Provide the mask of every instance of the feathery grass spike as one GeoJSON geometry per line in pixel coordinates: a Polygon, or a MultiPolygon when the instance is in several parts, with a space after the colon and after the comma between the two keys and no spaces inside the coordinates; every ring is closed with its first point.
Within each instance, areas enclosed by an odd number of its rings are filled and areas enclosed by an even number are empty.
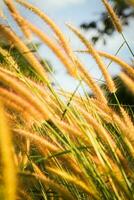
{"type": "Polygon", "coordinates": [[[105,6],[112,21],[116,29],[119,33],[122,33],[122,26],[119,18],[116,14],[112,7],[109,3],[108,0],[102,0],[102,1],[105,6]]]}
{"type": "Polygon", "coordinates": [[[69,29],[73,31],[87,48],[92,56],[95,60],[101,71],[105,79],[110,92],[113,93],[115,93],[116,89],[115,85],[111,77],[108,72],[104,63],[98,53],[90,42],[82,35],[78,29],[71,25],[67,24],[67,25],[69,28],[69,29]]]}
{"type": "Polygon", "coordinates": [[[21,17],[19,13],[14,4],[13,0],[4,0],[4,1],[6,4],[11,13],[11,14],[20,27],[25,36],[29,39],[31,38],[31,34],[29,29],[28,28],[27,24],[26,24],[24,20],[24,23],[20,23],[22,22],[18,19],[21,17]]]}
{"type": "Polygon", "coordinates": [[[16,200],[16,190],[17,188],[16,183],[17,185],[16,171],[17,171],[14,160],[14,151],[12,142],[11,133],[9,130],[7,119],[6,119],[3,107],[1,101],[0,103],[0,148],[2,167],[2,174],[3,184],[4,182],[3,188],[4,194],[2,195],[4,200],[8,199],[9,200],[16,200]]]}

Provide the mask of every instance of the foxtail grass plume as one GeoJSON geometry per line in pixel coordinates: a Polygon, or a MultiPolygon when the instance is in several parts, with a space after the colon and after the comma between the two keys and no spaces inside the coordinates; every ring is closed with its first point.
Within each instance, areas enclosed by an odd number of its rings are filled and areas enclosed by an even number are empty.
{"type": "Polygon", "coordinates": [[[2,177],[3,181],[2,181],[4,185],[0,187],[3,187],[3,195],[2,193],[3,198],[1,199],[16,200],[17,183],[17,179],[16,174],[17,176],[17,171],[14,160],[14,149],[13,147],[11,133],[9,129],[7,120],[5,116],[4,109],[1,102],[0,103],[0,145],[1,161],[3,166],[2,169],[2,177]]]}
{"type": "Polygon", "coordinates": [[[112,7],[109,3],[108,0],[102,0],[102,1],[106,8],[111,19],[114,26],[119,33],[122,33],[122,25],[119,18],[116,14],[112,7]]]}
{"type": "Polygon", "coordinates": [[[19,13],[14,4],[13,0],[4,0],[4,1],[8,8],[11,14],[20,27],[25,36],[29,39],[31,38],[31,34],[29,29],[28,28],[27,24],[26,24],[24,20],[23,22],[25,23],[20,23],[22,22],[18,19],[21,17],[19,13]]]}
{"type": "Polygon", "coordinates": [[[98,53],[90,42],[81,34],[79,30],[71,25],[67,24],[67,25],[69,28],[69,29],[73,31],[87,48],[90,53],[95,60],[101,71],[105,79],[110,92],[113,93],[115,93],[116,89],[115,85],[111,77],[108,72],[104,63],[98,53]]]}
{"type": "Polygon", "coordinates": [[[46,73],[43,67],[35,57],[30,50],[21,40],[21,39],[11,30],[12,29],[4,25],[0,25],[0,29],[2,33],[3,32],[8,40],[11,41],[20,52],[31,65],[40,76],[41,78],[42,76],[43,80],[45,80],[46,83],[48,83],[48,81],[46,73]]]}
{"type": "MultiPolygon", "coordinates": [[[[124,59],[120,59],[120,58],[116,56],[103,51],[97,51],[100,56],[103,57],[104,57],[112,61],[113,62],[115,62],[117,64],[124,70],[130,74],[134,77],[134,71],[133,67],[132,67],[124,61],[122,60],[124,59]]],[[[90,51],[86,50],[79,50],[75,52],[82,53],[90,53],[90,51]]]]}
{"type": "Polygon", "coordinates": [[[72,61],[74,61],[73,51],[72,50],[70,46],[68,41],[65,36],[62,32],[61,30],[51,18],[39,9],[31,4],[23,0],[15,0],[19,3],[30,10],[31,11],[37,14],[45,23],[49,25],[49,26],[53,31],[56,35],[60,42],[67,55],[71,58],[72,61]]]}

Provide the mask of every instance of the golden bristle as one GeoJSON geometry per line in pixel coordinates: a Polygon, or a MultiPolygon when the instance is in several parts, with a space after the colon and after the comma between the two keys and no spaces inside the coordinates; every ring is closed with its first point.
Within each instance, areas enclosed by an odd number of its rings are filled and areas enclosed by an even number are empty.
{"type": "Polygon", "coordinates": [[[102,0],[102,1],[106,8],[108,12],[115,27],[118,32],[121,33],[122,31],[122,26],[119,18],[116,14],[112,7],[107,0],[102,0]]]}
{"type": "Polygon", "coordinates": [[[1,47],[0,48],[0,53],[4,59],[6,63],[6,68],[7,68],[11,71],[15,72],[18,68],[18,65],[17,64],[11,55],[10,52],[5,49],[1,47]]]}
{"type": "Polygon", "coordinates": [[[68,24],[67,27],[68,25],[69,29],[73,31],[87,48],[89,51],[91,55],[92,55],[100,69],[107,83],[107,85],[111,93],[115,93],[116,89],[115,85],[111,77],[108,72],[104,63],[96,50],[90,42],[81,34],[79,30],[71,25],[68,24]]]}
{"type": "Polygon", "coordinates": [[[40,76],[41,77],[46,81],[47,84],[48,82],[48,81],[46,73],[43,67],[35,57],[30,50],[21,40],[9,27],[2,25],[0,25],[0,30],[4,33],[8,40],[12,42],[15,46],[22,54],[28,62],[35,70],[40,76]]]}
{"type": "Polygon", "coordinates": [[[60,48],[58,47],[56,43],[43,32],[40,30],[35,26],[29,22],[27,21],[28,26],[32,32],[40,38],[54,53],[67,69],[70,74],[75,77],[76,77],[76,72],[75,67],[71,60],[69,59],[68,58],[64,51],[60,48]]]}
{"type": "Polygon", "coordinates": [[[50,187],[49,188],[53,189],[53,190],[58,192],[63,199],[64,197],[64,200],[74,200],[74,199],[71,194],[66,188],[61,185],[58,184],[51,179],[50,179],[47,177],[45,175],[37,166],[37,164],[35,168],[35,165],[33,166],[36,173],[32,173],[28,171],[23,172],[19,172],[19,176],[20,175],[24,177],[25,177],[29,178],[27,179],[34,178],[39,181],[43,183],[45,187],[46,185],[50,187]]]}
{"type": "MultiPolygon", "coordinates": [[[[124,61],[118,57],[114,55],[112,55],[106,52],[102,51],[97,51],[99,55],[108,59],[111,60],[111,61],[116,63],[117,64],[124,70],[129,74],[134,77],[134,71],[133,67],[132,67],[124,61]]],[[[75,52],[82,53],[86,53],[86,54],[91,52],[87,51],[89,50],[79,50],[75,52]]]]}
{"type": "Polygon", "coordinates": [[[27,24],[25,23],[21,23],[19,20],[20,16],[21,17],[12,0],[4,0],[4,1],[11,13],[11,14],[20,27],[25,36],[29,39],[31,38],[31,33],[29,29],[28,28],[27,24]]]}
{"type": "Polygon", "coordinates": [[[39,119],[43,119],[43,118],[37,110],[30,104],[22,98],[14,93],[13,92],[9,92],[9,91],[3,88],[0,88],[0,97],[3,97],[4,100],[4,97],[6,102],[7,98],[9,102],[10,101],[14,103],[15,104],[17,105],[15,106],[21,107],[24,112],[28,112],[33,118],[39,119]]]}
{"type": "Polygon", "coordinates": [[[47,149],[51,151],[51,152],[55,152],[59,150],[59,148],[55,145],[51,143],[43,137],[37,135],[24,130],[18,129],[14,129],[13,131],[17,134],[22,136],[28,139],[30,139],[30,141],[34,143],[37,147],[42,146],[44,149],[44,153],[46,150],[47,149]]]}
{"type": "Polygon", "coordinates": [[[27,101],[31,104],[32,104],[33,107],[39,111],[42,115],[44,119],[49,119],[51,114],[50,113],[48,110],[47,108],[46,110],[47,104],[45,107],[45,103],[41,101],[40,100],[40,99],[35,96],[36,95],[31,94],[29,90],[18,80],[17,80],[5,73],[1,70],[0,71],[0,75],[1,81],[5,83],[6,85],[10,85],[11,88],[15,91],[27,101]]]}
{"type": "Polygon", "coordinates": [[[134,140],[133,141],[134,137],[134,125],[127,111],[122,107],[120,107],[120,108],[124,121],[128,128],[130,132],[130,133],[127,137],[131,139],[129,140],[133,142],[134,140]]]}
{"type": "Polygon", "coordinates": [[[19,3],[27,8],[31,11],[35,13],[51,28],[56,35],[59,40],[62,47],[65,51],[66,53],[73,62],[74,64],[75,62],[75,60],[73,52],[70,46],[68,41],[65,36],[62,32],[61,30],[51,18],[39,9],[31,4],[25,1],[21,0],[15,0],[19,3]]]}
{"type": "Polygon", "coordinates": [[[88,71],[84,66],[78,59],[77,61],[77,66],[80,71],[80,75],[81,77],[87,84],[92,90],[96,98],[102,102],[102,103],[107,104],[107,101],[102,91],[95,81],[94,80],[88,71]]]}
{"type": "Polygon", "coordinates": [[[88,193],[93,197],[95,195],[94,192],[93,190],[92,192],[92,187],[88,185],[85,185],[88,183],[83,183],[85,182],[81,180],[75,176],[70,174],[63,170],[57,168],[47,167],[47,170],[60,177],[61,177],[66,180],[70,182],[71,183],[75,184],[76,185],[83,190],[88,193]]]}
{"type": "Polygon", "coordinates": [[[12,142],[11,133],[9,130],[8,124],[4,113],[4,109],[1,103],[0,104],[0,146],[1,160],[3,167],[1,170],[2,172],[4,188],[3,191],[3,198],[1,199],[15,200],[16,198],[16,194],[17,186],[16,188],[17,183],[16,174],[17,170],[15,166],[14,157],[14,151],[12,142]]]}

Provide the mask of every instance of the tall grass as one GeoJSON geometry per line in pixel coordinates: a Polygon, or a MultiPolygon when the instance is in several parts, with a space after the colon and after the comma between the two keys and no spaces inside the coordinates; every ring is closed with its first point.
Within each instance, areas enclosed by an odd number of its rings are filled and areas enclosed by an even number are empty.
{"type": "MultiPolygon", "coordinates": [[[[34,33],[46,45],[50,48],[70,74],[72,76],[80,82],[74,93],[70,93],[59,87],[55,90],[37,54],[35,55],[30,49],[11,28],[3,24],[0,25],[0,29],[9,44],[8,49],[1,45],[0,50],[0,55],[4,61],[0,63],[0,99],[4,107],[0,105],[0,154],[1,158],[0,165],[0,198],[11,200],[24,199],[31,200],[42,199],[49,200],[64,199],[68,200],[73,199],[97,200],[101,199],[108,200],[134,200],[134,134],[133,113],[130,117],[128,110],[121,105],[116,96],[116,87],[114,81],[107,70],[107,66],[103,62],[102,57],[105,57],[111,61],[117,63],[123,70],[120,75],[121,78],[130,92],[134,92],[133,86],[134,82],[134,69],[127,63],[116,56],[101,51],[97,51],[93,46],[75,27],[68,25],[69,27],[85,46],[86,49],[78,50],[81,53],[87,53],[92,55],[103,75],[110,93],[113,93],[117,102],[118,111],[110,105],[105,92],[99,84],[97,84],[84,65],[75,54],[68,41],[58,26],[45,14],[37,8],[23,0],[16,0],[16,2],[28,9],[39,17],[44,23],[48,24],[50,29],[56,34],[58,42],[46,34],[21,16],[21,14],[17,9],[14,1],[3,0],[9,11],[21,29],[24,36],[29,38],[34,33]],[[18,62],[11,55],[11,51],[15,48],[19,51],[28,64],[26,67],[32,71],[36,78],[27,76],[21,69],[18,62]],[[84,81],[92,91],[92,96],[87,93],[83,85],[84,81]],[[85,95],[77,95],[77,88],[82,87],[85,95]],[[10,46],[11,42],[14,47],[10,46]]],[[[118,17],[114,12],[107,0],[101,2],[103,2],[115,26],[119,32],[123,31],[118,17]]]]}

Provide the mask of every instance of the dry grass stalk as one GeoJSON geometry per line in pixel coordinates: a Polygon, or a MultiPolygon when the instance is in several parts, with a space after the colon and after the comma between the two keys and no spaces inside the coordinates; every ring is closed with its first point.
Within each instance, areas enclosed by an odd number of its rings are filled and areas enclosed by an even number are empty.
{"type": "Polygon", "coordinates": [[[56,145],[52,144],[52,142],[47,141],[44,137],[38,136],[38,135],[34,133],[34,134],[29,132],[25,130],[19,129],[15,129],[13,130],[16,134],[20,134],[19,135],[30,139],[30,141],[34,143],[37,147],[40,146],[42,146],[44,148],[44,152],[48,149],[49,151],[54,152],[58,151],[59,149],[56,145]]]}
{"type": "Polygon", "coordinates": [[[85,46],[86,46],[90,53],[92,55],[100,69],[106,81],[108,87],[111,93],[114,93],[116,90],[115,84],[114,83],[106,68],[106,67],[98,53],[92,45],[80,32],[80,31],[71,25],[68,25],[68,26],[80,39],[85,46]]]}
{"type": "MultiPolygon", "coordinates": [[[[21,115],[19,116],[21,116],[25,119],[27,119],[31,117],[29,114],[30,113],[27,113],[26,109],[25,111],[22,109],[23,108],[17,105],[15,105],[17,104],[11,101],[12,100],[5,99],[5,97],[0,96],[1,101],[2,101],[7,108],[11,108],[10,109],[15,111],[21,115]]],[[[15,120],[14,123],[12,124],[15,124],[15,120]]]]}
{"type": "Polygon", "coordinates": [[[40,112],[40,115],[41,113],[44,119],[49,119],[51,114],[49,112],[47,108],[47,104],[46,106],[43,101],[43,103],[38,99],[40,98],[38,98],[29,91],[27,87],[24,86],[26,85],[24,85],[18,80],[16,80],[12,77],[7,74],[3,73],[0,69],[0,75],[1,81],[5,83],[6,85],[10,85],[11,88],[15,91],[27,101],[40,112]]]}
{"type": "Polygon", "coordinates": [[[108,2],[107,0],[102,0],[102,1],[106,8],[108,12],[108,14],[109,14],[113,24],[114,24],[115,27],[118,32],[121,33],[122,31],[122,26],[119,18],[116,14],[112,7],[108,2]]]}
{"type": "Polygon", "coordinates": [[[130,75],[134,77],[134,70],[131,66],[121,59],[116,56],[112,55],[102,51],[98,51],[99,55],[102,56],[106,57],[106,58],[110,59],[119,65],[121,66],[119,67],[123,67],[121,68],[130,74],[130,75]]]}
{"type": "Polygon", "coordinates": [[[40,76],[41,78],[42,76],[43,80],[45,80],[46,83],[48,83],[48,81],[46,73],[44,69],[43,68],[43,67],[35,57],[30,50],[19,38],[10,28],[3,25],[0,25],[0,29],[5,35],[8,39],[8,40],[12,42],[15,46],[22,54],[28,62],[40,76]]]}
{"type": "Polygon", "coordinates": [[[129,138],[131,142],[134,142],[134,125],[129,115],[123,107],[120,107],[121,112],[124,120],[124,122],[128,129],[130,134],[128,135],[127,136],[128,140],[129,138]]]}
{"type": "Polygon", "coordinates": [[[60,29],[55,23],[52,19],[39,9],[31,4],[25,1],[21,0],[16,0],[16,1],[30,10],[32,10],[32,12],[36,13],[44,22],[48,24],[53,31],[59,39],[60,42],[67,55],[71,58],[72,61],[74,61],[74,57],[72,49],[70,48],[68,40],[66,38],[60,29]]]}
{"type": "MultiPolygon", "coordinates": [[[[42,101],[42,102],[46,102],[50,107],[52,107],[55,112],[60,112],[61,114],[61,110],[55,101],[55,100],[50,92],[46,86],[42,85],[40,85],[40,83],[35,82],[29,78],[16,74],[8,70],[2,65],[0,69],[1,72],[3,72],[8,75],[12,78],[18,83],[20,81],[21,85],[23,83],[25,87],[25,90],[28,90],[31,94],[33,93],[38,96],[38,99],[42,101]],[[33,89],[33,92],[32,91],[33,89]]],[[[38,114],[37,116],[39,116],[38,114]]]]}
{"type": "Polygon", "coordinates": [[[64,188],[63,186],[58,184],[52,180],[51,180],[44,175],[39,168],[34,164],[34,168],[34,169],[36,173],[26,172],[20,172],[19,174],[24,177],[24,176],[28,178],[34,178],[39,181],[41,181],[46,187],[46,185],[48,186],[55,191],[57,191],[63,199],[68,200],[74,200],[74,199],[69,191],[64,188]],[[36,166],[36,169],[35,167],[36,166]]]}
{"type": "Polygon", "coordinates": [[[87,99],[84,106],[83,102],[84,104],[84,101],[78,100],[78,99],[74,101],[74,104],[77,108],[77,105],[84,109],[85,109],[85,104],[87,108],[87,112],[88,112],[92,115],[94,116],[95,113],[96,115],[101,117],[101,119],[107,121],[108,123],[113,121],[112,120],[111,116],[109,116],[109,114],[103,110],[92,101],[91,100],[89,105],[87,105],[88,103],[87,99]]]}
{"type": "Polygon", "coordinates": [[[102,139],[103,140],[107,143],[108,143],[111,148],[111,150],[112,150],[117,153],[121,158],[122,156],[119,150],[118,150],[114,140],[112,138],[108,132],[103,126],[103,125],[98,122],[97,119],[94,118],[90,115],[92,114],[90,114],[84,110],[79,106],[77,106],[78,111],[82,114],[89,124],[90,125],[94,128],[94,129],[99,135],[102,139]]]}
{"type": "Polygon", "coordinates": [[[11,71],[16,72],[14,71],[18,69],[18,66],[14,59],[12,57],[10,53],[6,50],[1,47],[0,48],[0,53],[3,57],[7,64],[6,67],[7,68],[11,71]]]}
{"type": "Polygon", "coordinates": [[[3,166],[2,170],[4,187],[3,199],[14,200],[16,199],[16,187],[17,183],[16,174],[16,169],[14,161],[14,153],[12,141],[11,136],[11,132],[10,132],[8,127],[6,118],[5,117],[4,110],[2,105],[0,102],[0,143],[1,161],[3,166]]]}
{"type": "Polygon", "coordinates": [[[0,96],[1,96],[9,101],[13,102],[17,106],[22,108],[23,112],[27,112],[34,118],[39,120],[43,119],[39,112],[30,104],[22,98],[21,97],[17,95],[12,92],[9,92],[8,90],[1,88],[0,89],[0,96]]]}
{"type": "MultiPolygon", "coordinates": [[[[123,119],[121,117],[111,110],[111,116],[113,119],[113,121],[117,126],[120,130],[122,134],[125,134],[123,135],[131,141],[129,142],[133,142],[134,140],[134,135],[133,131],[131,132],[129,128],[131,127],[127,126],[125,125],[127,124],[125,124],[123,119]]],[[[125,117],[125,121],[126,119],[128,124],[128,117],[126,116],[126,112],[125,114],[123,110],[123,115],[125,115],[123,118],[125,117]]],[[[130,121],[129,122],[130,124],[130,121]]]]}
{"type": "Polygon", "coordinates": [[[47,170],[51,172],[56,175],[61,177],[67,181],[69,181],[69,183],[72,183],[76,185],[80,188],[86,192],[91,196],[94,197],[96,195],[92,189],[91,185],[90,187],[88,183],[88,186],[87,183],[85,183],[75,176],[66,172],[66,171],[58,169],[58,168],[47,167],[47,170]]]}
{"type": "Polygon", "coordinates": [[[102,103],[107,104],[107,101],[101,89],[100,88],[93,79],[86,68],[85,68],[81,62],[77,60],[77,66],[81,73],[80,74],[83,79],[92,90],[96,98],[102,102],[102,103]]]}
{"type": "MultiPolygon", "coordinates": [[[[110,54],[103,51],[97,51],[99,55],[109,59],[114,62],[116,63],[121,67],[123,67],[121,68],[130,74],[134,77],[134,70],[131,66],[121,59],[116,56],[110,54]]],[[[84,50],[80,51],[79,50],[76,52],[85,53],[91,53],[88,51],[82,51],[84,50]]]]}
{"type": "MultiPolygon", "coordinates": [[[[54,53],[67,69],[70,74],[75,77],[76,77],[76,72],[74,64],[70,60],[61,48],[58,47],[56,43],[43,32],[40,30],[35,26],[29,22],[27,20],[27,24],[30,30],[42,40],[54,53]]],[[[20,19],[20,20],[24,21],[21,19],[20,19]]]]}
{"type": "Polygon", "coordinates": [[[63,132],[65,132],[66,135],[69,135],[70,138],[75,138],[80,137],[78,138],[87,143],[89,143],[89,142],[86,138],[86,136],[75,126],[77,125],[73,126],[63,121],[57,120],[55,122],[60,128],[63,132]]]}
{"type": "Polygon", "coordinates": [[[25,23],[21,23],[19,19],[21,17],[12,0],[4,0],[4,1],[11,13],[11,14],[20,27],[25,36],[29,39],[31,38],[31,33],[29,29],[28,28],[27,24],[25,23]]]}

